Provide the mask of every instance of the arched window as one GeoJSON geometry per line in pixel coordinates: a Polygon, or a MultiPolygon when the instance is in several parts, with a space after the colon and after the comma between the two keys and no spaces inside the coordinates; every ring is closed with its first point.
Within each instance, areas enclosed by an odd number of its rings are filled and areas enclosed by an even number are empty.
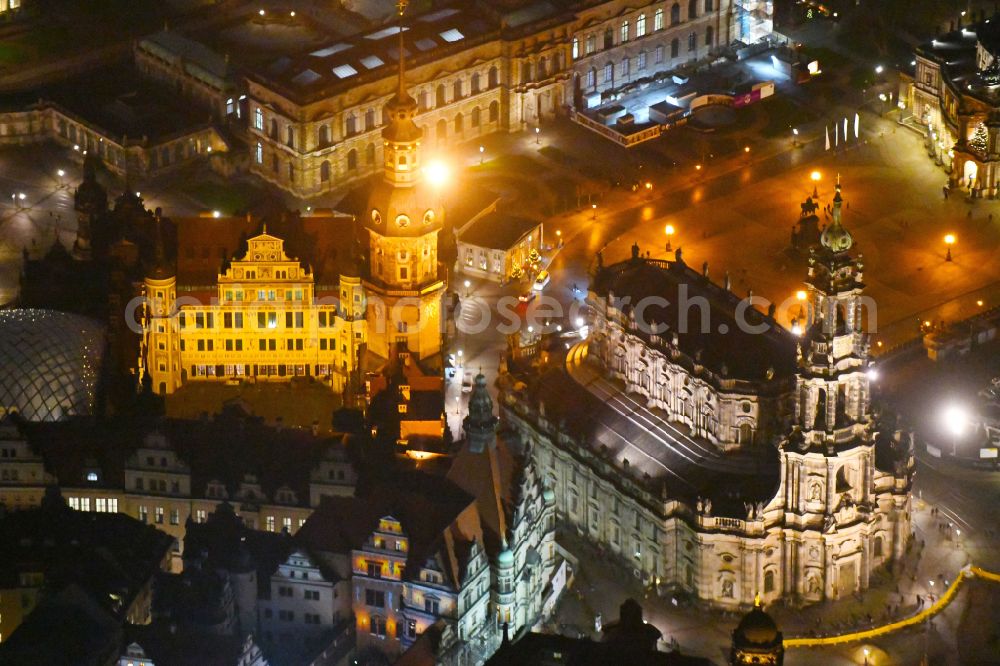
{"type": "Polygon", "coordinates": [[[877,536],[874,540],[873,545],[873,557],[883,557],[883,540],[881,536],[877,536]]]}
{"type": "Polygon", "coordinates": [[[458,113],[454,119],[454,130],[456,134],[461,134],[464,130],[464,117],[462,113],[458,113]]]}
{"type": "Polygon", "coordinates": [[[286,129],[286,142],[288,146],[294,148],[294,129],[290,124],[286,129]]]}
{"type": "Polygon", "coordinates": [[[658,31],[663,29],[663,12],[662,8],[657,8],[654,13],[654,31],[658,31]]]}
{"type": "Polygon", "coordinates": [[[330,143],[330,137],[329,126],[325,124],[321,124],[319,128],[318,133],[318,143],[320,147],[327,147],[330,143]]]}
{"type": "Polygon", "coordinates": [[[320,169],[320,178],[321,182],[328,182],[330,179],[330,163],[328,160],[324,160],[321,164],[320,169]]]}
{"type": "Polygon", "coordinates": [[[354,135],[357,130],[357,120],[354,114],[352,113],[347,116],[345,123],[345,134],[348,136],[354,135]]]}
{"type": "Polygon", "coordinates": [[[613,84],[614,72],[614,64],[610,62],[605,65],[604,70],[604,84],[613,84]]]}
{"type": "Polygon", "coordinates": [[[471,112],[471,126],[475,128],[480,127],[481,116],[481,112],[479,106],[473,108],[471,112]]]}
{"type": "Polygon", "coordinates": [[[436,106],[439,107],[446,105],[446,90],[444,84],[437,85],[436,94],[436,106]]]}
{"type": "Polygon", "coordinates": [[[572,41],[572,48],[571,55],[573,60],[579,59],[579,39],[575,36],[572,41]]]}
{"type": "Polygon", "coordinates": [[[457,79],[453,85],[453,100],[457,100],[462,99],[463,95],[463,84],[461,79],[457,79]]]}
{"type": "Polygon", "coordinates": [[[671,25],[675,25],[679,24],[680,20],[680,8],[679,4],[675,2],[672,6],[671,9],[670,21],[671,25]]]}
{"type": "Polygon", "coordinates": [[[596,89],[596,68],[591,67],[587,74],[587,87],[592,89],[596,89]]]}
{"type": "Polygon", "coordinates": [[[521,69],[521,85],[526,84],[532,80],[531,62],[523,62],[521,69]]]}
{"type": "Polygon", "coordinates": [[[713,26],[708,26],[706,30],[705,39],[705,45],[709,47],[713,46],[713,26]]]}
{"type": "Polygon", "coordinates": [[[764,593],[770,593],[774,591],[774,571],[767,571],[764,575],[764,593]]]}
{"type": "Polygon", "coordinates": [[[603,46],[604,50],[613,48],[614,44],[614,37],[612,28],[610,26],[606,28],[604,35],[603,46]]]}
{"type": "Polygon", "coordinates": [[[277,140],[278,138],[278,124],[276,119],[272,118],[270,122],[270,134],[271,138],[277,140]]]}
{"type": "Polygon", "coordinates": [[[696,32],[692,32],[689,36],[688,45],[688,52],[692,52],[696,50],[697,41],[697,37],[696,32]]]}
{"type": "Polygon", "coordinates": [[[421,111],[426,111],[430,109],[430,94],[428,90],[424,90],[420,92],[419,99],[419,107],[421,111]]]}
{"type": "Polygon", "coordinates": [[[365,130],[369,131],[375,128],[375,114],[374,109],[368,109],[365,114],[365,130]]]}
{"type": "Polygon", "coordinates": [[[351,149],[348,153],[347,158],[347,167],[348,171],[353,171],[357,169],[357,152],[355,149],[351,149]]]}
{"type": "Polygon", "coordinates": [[[489,122],[497,122],[499,119],[499,104],[496,100],[490,103],[489,112],[489,122]]]}
{"type": "Polygon", "coordinates": [[[541,57],[538,63],[537,72],[537,76],[538,80],[544,80],[547,76],[547,61],[545,57],[541,57]]]}
{"type": "Polygon", "coordinates": [[[625,43],[629,41],[630,35],[630,25],[627,19],[622,22],[620,30],[620,43],[625,43]]]}
{"type": "Polygon", "coordinates": [[[489,88],[493,88],[499,85],[499,75],[497,67],[494,66],[490,68],[488,78],[489,88]]]}
{"type": "Polygon", "coordinates": [[[366,147],[366,164],[369,166],[375,166],[375,158],[376,152],[374,143],[369,143],[366,147]]]}
{"type": "Polygon", "coordinates": [[[689,0],[688,13],[688,18],[689,20],[697,18],[698,4],[698,0],[689,0]]]}
{"type": "Polygon", "coordinates": [[[436,138],[439,142],[445,140],[447,137],[447,123],[445,119],[440,119],[437,124],[436,129],[436,138]]]}
{"type": "Polygon", "coordinates": [[[476,94],[480,92],[480,75],[478,72],[474,72],[471,78],[471,93],[476,94]]]}
{"type": "Polygon", "coordinates": [[[671,58],[675,58],[679,56],[679,40],[675,37],[671,42],[671,58]]]}

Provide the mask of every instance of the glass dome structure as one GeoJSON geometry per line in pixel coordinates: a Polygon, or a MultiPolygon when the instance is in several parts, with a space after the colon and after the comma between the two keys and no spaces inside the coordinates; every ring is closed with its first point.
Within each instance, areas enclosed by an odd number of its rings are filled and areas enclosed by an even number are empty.
{"type": "Polygon", "coordinates": [[[0,415],[16,412],[29,421],[59,421],[73,416],[90,415],[95,407],[96,390],[105,348],[105,330],[100,323],[82,316],[50,310],[34,309],[0,310],[0,415]]]}

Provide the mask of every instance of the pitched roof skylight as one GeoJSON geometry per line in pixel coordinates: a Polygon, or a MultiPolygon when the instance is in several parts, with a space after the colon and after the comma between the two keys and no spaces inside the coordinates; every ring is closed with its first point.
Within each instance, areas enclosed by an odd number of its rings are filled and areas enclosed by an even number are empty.
{"type": "Polygon", "coordinates": [[[432,22],[436,22],[442,19],[459,13],[459,10],[454,8],[446,8],[423,16],[419,18],[420,21],[429,23],[432,22]]]}
{"type": "Polygon", "coordinates": [[[361,64],[366,68],[370,70],[376,68],[385,64],[378,56],[374,55],[370,55],[364,57],[360,59],[361,64]]]}
{"type": "Polygon", "coordinates": [[[352,48],[352,44],[343,43],[339,43],[310,53],[311,56],[323,58],[343,51],[352,48]]]}
{"type": "Polygon", "coordinates": [[[321,78],[320,74],[311,69],[306,69],[294,77],[291,81],[297,85],[305,86],[315,82],[321,78]]]}
{"type": "Polygon", "coordinates": [[[427,51],[436,47],[438,45],[431,39],[427,38],[423,38],[415,42],[416,48],[421,51],[427,51]]]}
{"type": "Polygon", "coordinates": [[[338,78],[345,79],[355,75],[358,73],[355,68],[348,64],[341,64],[331,70],[338,78]]]}
{"type": "Polygon", "coordinates": [[[449,43],[453,43],[463,39],[465,36],[458,30],[453,28],[440,33],[440,37],[449,43]]]}
{"type": "MultiPolygon", "coordinates": [[[[393,35],[397,35],[400,31],[399,26],[390,26],[365,36],[365,38],[371,40],[380,40],[393,35]]],[[[404,32],[410,29],[404,26],[402,29],[404,32]]]]}

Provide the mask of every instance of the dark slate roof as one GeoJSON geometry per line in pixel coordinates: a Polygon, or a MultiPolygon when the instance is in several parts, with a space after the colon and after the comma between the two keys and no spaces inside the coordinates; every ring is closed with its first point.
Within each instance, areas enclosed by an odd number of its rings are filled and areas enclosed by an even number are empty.
{"type": "Polygon", "coordinates": [[[46,597],[0,645],[0,662],[6,666],[35,666],[42,663],[52,666],[71,666],[116,663],[119,652],[122,625],[79,586],[72,585],[46,597]]]}
{"type": "Polygon", "coordinates": [[[665,299],[650,302],[641,313],[646,325],[633,331],[648,342],[653,325],[665,325],[669,327],[658,336],[668,342],[677,331],[679,348],[686,355],[720,376],[753,381],[763,381],[769,369],[773,370],[775,379],[792,376],[796,370],[796,338],[773,320],[754,308],[747,308],[744,318],[748,324],[765,326],[765,333],[752,333],[742,330],[735,313],[743,298],[714,283],[682,262],[636,257],[599,269],[593,281],[592,290],[604,299],[611,293],[617,299],[629,298],[623,307],[626,312],[636,308],[647,298],[665,299]],[[709,331],[701,332],[702,309],[696,304],[682,309],[681,305],[701,298],[709,303],[709,331]],[[687,332],[679,332],[685,316],[687,332]]]}
{"type": "MultiPolygon", "coordinates": [[[[283,56],[250,73],[251,78],[261,82],[297,103],[304,104],[319,100],[367,82],[394,79],[398,66],[399,50],[398,25],[395,21],[352,36],[333,38],[326,46],[293,56],[283,56]]],[[[403,46],[407,69],[429,62],[439,61],[495,37],[499,30],[499,23],[474,7],[457,2],[454,7],[441,7],[420,15],[406,17],[403,35],[403,46]]]]}
{"type": "Polygon", "coordinates": [[[616,666],[624,664],[631,666],[709,666],[712,662],[703,658],[682,655],[678,652],[645,652],[638,654],[629,652],[627,657],[622,654],[621,645],[613,643],[598,643],[586,638],[572,638],[567,636],[531,632],[511,644],[502,647],[486,662],[487,666],[616,666]]]}
{"type": "Polygon", "coordinates": [[[171,219],[177,229],[177,274],[179,287],[215,287],[221,268],[234,256],[242,257],[246,249],[246,239],[259,234],[266,223],[268,233],[282,239],[286,254],[313,269],[315,281],[318,285],[335,285],[339,283],[339,275],[354,263],[355,245],[354,223],[351,217],[336,213],[318,211],[312,215],[302,216],[291,214],[252,218],[248,216],[204,217],[184,217],[171,219]]]}
{"type": "Polygon", "coordinates": [[[201,666],[236,666],[243,651],[244,641],[236,636],[212,635],[209,640],[205,635],[186,633],[166,621],[155,621],[148,625],[127,625],[123,643],[127,646],[134,642],[142,648],[146,658],[157,666],[187,666],[194,664],[201,666]]]}
{"type": "MultiPolygon", "coordinates": [[[[534,404],[544,402],[546,419],[560,431],[590,449],[591,453],[606,459],[620,471],[623,457],[631,457],[628,474],[650,491],[658,494],[663,487],[667,496],[693,505],[698,497],[712,498],[714,515],[746,518],[745,502],[769,502],[778,490],[780,465],[777,449],[772,446],[760,446],[747,453],[722,453],[709,443],[698,440],[694,443],[677,441],[683,435],[653,431],[649,424],[613,409],[579,384],[560,366],[544,374],[530,386],[529,400],[534,404]],[[630,454],[627,444],[646,452],[646,457],[630,454]]],[[[666,422],[661,413],[652,412],[648,418],[666,422]]],[[[672,428],[683,428],[672,423],[672,428]]]]}
{"type": "Polygon", "coordinates": [[[8,513],[0,522],[0,574],[9,579],[6,586],[13,586],[20,571],[40,571],[45,575],[46,588],[53,591],[76,585],[89,594],[97,605],[113,616],[121,619],[135,596],[157,571],[173,543],[173,537],[124,514],[114,513],[78,512],[70,509],[56,499],[47,497],[41,507],[8,513]],[[122,601],[115,603],[110,594],[116,595],[122,601]]]}
{"type": "Polygon", "coordinates": [[[157,424],[139,424],[123,419],[99,423],[82,420],[61,423],[25,424],[24,431],[34,450],[42,455],[47,469],[53,473],[63,487],[89,486],[123,488],[125,464],[132,453],[143,445],[146,434],[157,431],[164,434],[170,446],[190,468],[192,497],[204,497],[207,484],[214,479],[223,482],[232,498],[247,474],[256,477],[266,498],[274,498],[277,490],[285,485],[295,493],[300,506],[308,502],[310,472],[330,447],[344,447],[341,438],[317,438],[304,429],[280,429],[268,427],[259,418],[247,416],[234,410],[226,410],[212,419],[198,420],[167,419],[157,424]],[[98,483],[87,483],[88,461],[93,461],[101,471],[98,483]]]}
{"type": "Polygon", "coordinates": [[[512,214],[502,210],[498,210],[486,214],[474,221],[458,235],[458,241],[486,248],[507,250],[524,235],[542,223],[540,221],[512,214]]]}
{"type": "MultiPolygon", "coordinates": [[[[476,503],[473,497],[442,477],[415,472],[401,472],[380,483],[374,484],[363,497],[324,497],[320,505],[295,535],[295,541],[310,550],[321,553],[345,553],[363,546],[364,542],[378,526],[380,517],[391,516],[398,520],[410,541],[410,548],[407,554],[406,576],[416,576],[426,561],[451,543],[455,543],[460,570],[464,569],[467,553],[458,552],[459,539],[445,540],[444,533],[452,530],[461,515],[476,503]]],[[[481,539],[481,531],[473,536],[481,539]]],[[[445,574],[452,579],[446,568],[445,574]]]]}

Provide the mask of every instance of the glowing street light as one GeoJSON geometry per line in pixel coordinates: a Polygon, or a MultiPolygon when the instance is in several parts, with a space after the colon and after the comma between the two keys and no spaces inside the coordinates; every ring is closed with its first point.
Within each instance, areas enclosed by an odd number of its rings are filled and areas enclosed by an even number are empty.
{"type": "Polygon", "coordinates": [[[968,423],[969,418],[965,409],[958,405],[953,404],[946,407],[943,413],[943,420],[945,429],[952,435],[953,450],[952,455],[956,455],[957,451],[957,440],[963,434],[968,423]]]}
{"type": "Polygon", "coordinates": [[[869,665],[869,661],[870,651],[868,647],[863,648],[864,661],[864,665],[867,666],[869,665]]]}
{"type": "Polygon", "coordinates": [[[950,233],[944,236],[944,242],[947,248],[946,257],[946,261],[950,262],[953,261],[952,256],[951,246],[955,244],[956,240],[956,236],[950,233]]]}
{"type": "Polygon", "coordinates": [[[806,291],[802,290],[798,290],[796,293],[796,300],[801,301],[805,301],[807,297],[807,295],[806,291]]]}
{"type": "Polygon", "coordinates": [[[212,217],[216,219],[220,218],[222,213],[218,210],[213,210],[212,213],[212,217]]]}
{"type": "Polygon", "coordinates": [[[882,74],[884,70],[884,69],[883,65],[879,64],[874,69],[875,73],[878,74],[882,74]]]}
{"type": "Polygon", "coordinates": [[[537,145],[541,144],[540,143],[540,128],[536,126],[535,128],[536,144],[537,145]]]}
{"type": "Polygon", "coordinates": [[[597,218],[597,204],[593,202],[592,207],[592,212],[593,210],[592,217],[592,218],[595,222],[597,218]]]}
{"type": "Polygon", "coordinates": [[[669,253],[672,249],[671,240],[672,242],[672,237],[676,231],[674,226],[671,224],[667,224],[665,228],[665,233],[667,237],[666,247],[665,250],[669,253]]]}
{"type": "Polygon", "coordinates": [[[435,160],[431,162],[423,169],[428,182],[437,187],[444,185],[447,181],[450,175],[448,167],[444,162],[435,160]]]}
{"type": "Polygon", "coordinates": [[[265,16],[266,12],[264,9],[260,9],[259,12],[258,12],[261,17],[265,16]]]}
{"type": "Polygon", "coordinates": [[[479,146],[480,160],[480,164],[481,166],[484,162],[484,157],[485,147],[482,145],[479,146]]]}
{"type": "Polygon", "coordinates": [[[813,170],[810,174],[810,178],[814,184],[813,198],[818,200],[818,182],[821,180],[822,176],[821,172],[813,170]]]}

